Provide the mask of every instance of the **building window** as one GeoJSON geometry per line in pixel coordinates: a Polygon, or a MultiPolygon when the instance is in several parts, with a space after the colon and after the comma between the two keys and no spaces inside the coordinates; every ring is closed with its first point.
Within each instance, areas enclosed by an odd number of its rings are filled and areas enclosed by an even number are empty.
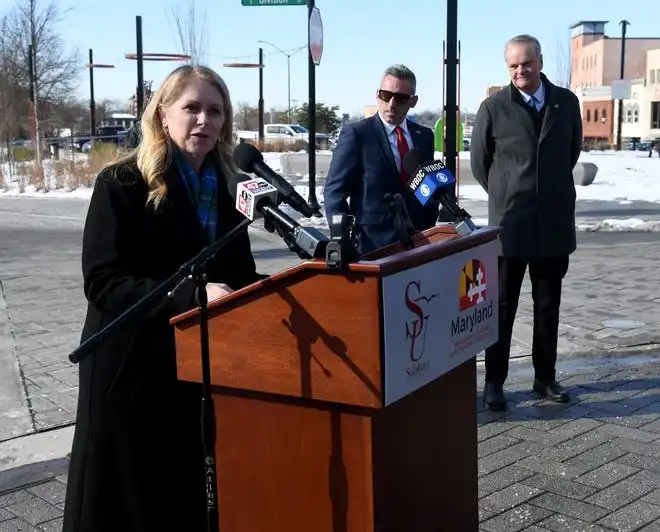
{"type": "Polygon", "coordinates": [[[660,129],[660,101],[651,102],[651,129],[660,129]]]}
{"type": "Polygon", "coordinates": [[[603,122],[605,122],[607,117],[605,108],[604,110],[603,108],[601,111],[601,117],[603,122]]]}
{"type": "Polygon", "coordinates": [[[649,79],[650,84],[654,84],[656,81],[656,71],[654,70],[650,70],[650,81],[649,79]]]}
{"type": "Polygon", "coordinates": [[[639,123],[639,105],[636,103],[633,104],[627,104],[625,107],[623,122],[627,123],[639,123]]]}
{"type": "Polygon", "coordinates": [[[594,110],[594,121],[597,122],[598,122],[599,117],[598,119],[599,113],[598,115],[598,110],[596,110],[598,109],[594,110]]]}
{"type": "Polygon", "coordinates": [[[587,109],[586,117],[586,121],[589,122],[591,121],[591,110],[589,109],[587,109]]]}

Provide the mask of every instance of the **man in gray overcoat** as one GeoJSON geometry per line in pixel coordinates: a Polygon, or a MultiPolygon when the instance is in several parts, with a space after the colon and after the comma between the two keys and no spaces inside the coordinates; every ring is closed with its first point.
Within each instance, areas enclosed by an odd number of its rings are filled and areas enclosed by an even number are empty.
{"type": "Polygon", "coordinates": [[[533,389],[544,398],[556,402],[567,402],[569,397],[555,379],[559,314],[563,278],[567,272],[570,254],[576,250],[575,217],[576,195],[572,173],[581,151],[582,135],[581,114],[578,99],[570,90],[553,85],[542,72],[543,60],[538,40],[526,34],[510,39],[505,48],[505,57],[511,80],[510,85],[481,103],[473,130],[471,149],[471,166],[474,177],[489,194],[489,225],[504,227],[500,237],[502,251],[499,261],[499,341],[485,350],[486,381],[483,403],[492,410],[503,410],[506,406],[503,386],[507,377],[512,333],[522,282],[528,265],[534,304],[534,319],[532,355],[535,374],[533,389]]]}

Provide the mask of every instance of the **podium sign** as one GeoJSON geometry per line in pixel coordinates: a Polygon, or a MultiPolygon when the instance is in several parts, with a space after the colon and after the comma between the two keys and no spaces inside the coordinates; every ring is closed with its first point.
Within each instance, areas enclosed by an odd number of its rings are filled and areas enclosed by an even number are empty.
{"type": "MultiPolygon", "coordinates": [[[[209,342],[216,427],[217,486],[221,530],[259,532],[430,532],[445,531],[476,532],[478,528],[478,469],[475,355],[497,339],[498,228],[483,228],[467,235],[458,235],[452,227],[438,226],[414,236],[412,250],[396,244],[379,249],[336,273],[320,260],[306,261],[209,304],[209,342]]],[[[184,381],[201,381],[199,311],[193,309],[171,320],[175,330],[178,378],[184,381]]]]}
{"type": "Polygon", "coordinates": [[[382,278],[385,390],[384,404],[389,405],[443,375],[473,357],[477,353],[496,342],[498,337],[498,258],[498,241],[493,241],[446,257],[442,260],[425,264],[382,278]]]}

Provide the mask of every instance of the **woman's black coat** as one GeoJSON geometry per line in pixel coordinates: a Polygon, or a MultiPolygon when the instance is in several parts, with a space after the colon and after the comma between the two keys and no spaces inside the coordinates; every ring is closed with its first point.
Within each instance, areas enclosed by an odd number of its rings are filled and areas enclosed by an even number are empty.
{"type": "MultiPolygon", "coordinates": [[[[192,306],[192,288],[184,295],[182,303],[166,299],[138,323],[115,331],[90,355],[81,361],[79,371],[80,386],[76,428],[71,457],[63,532],[152,532],[170,530],[205,531],[204,479],[200,421],[200,385],[177,381],[173,330],[168,319],[192,306]]],[[[147,187],[135,163],[128,162],[104,170],[97,178],[88,211],[83,237],[82,266],[88,309],[82,335],[83,341],[102,328],[172,274],[207,244],[194,207],[176,170],[171,168],[166,177],[168,194],[158,210],[146,206],[147,187]]],[[[235,290],[259,280],[246,231],[219,252],[209,269],[209,281],[226,283],[235,290]]],[[[220,178],[217,235],[222,235],[242,221],[242,216],[236,211],[224,181],[220,178]]]]}

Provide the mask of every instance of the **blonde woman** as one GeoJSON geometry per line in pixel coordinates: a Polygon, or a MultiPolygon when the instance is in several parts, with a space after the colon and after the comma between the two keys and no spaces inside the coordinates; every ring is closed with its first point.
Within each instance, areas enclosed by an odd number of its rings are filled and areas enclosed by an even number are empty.
{"type": "MultiPolygon", "coordinates": [[[[173,71],[150,101],[142,117],[142,138],[137,151],[104,169],[97,177],[83,234],[82,267],[88,309],[81,340],[97,332],[168,277],[206,245],[239,224],[242,216],[235,210],[225,182],[235,170],[232,161],[232,107],[227,87],[221,78],[209,68],[185,66],[173,71]]],[[[76,430],[72,449],[63,532],[147,532],[168,530],[205,531],[205,495],[200,420],[201,389],[199,385],[177,381],[173,332],[168,318],[194,305],[191,291],[180,304],[166,299],[136,326],[127,326],[109,336],[103,345],[80,363],[80,383],[76,430]]],[[[209,268],[209,300],[258,280],[247,231],[220,252],[209,268]]]]}

